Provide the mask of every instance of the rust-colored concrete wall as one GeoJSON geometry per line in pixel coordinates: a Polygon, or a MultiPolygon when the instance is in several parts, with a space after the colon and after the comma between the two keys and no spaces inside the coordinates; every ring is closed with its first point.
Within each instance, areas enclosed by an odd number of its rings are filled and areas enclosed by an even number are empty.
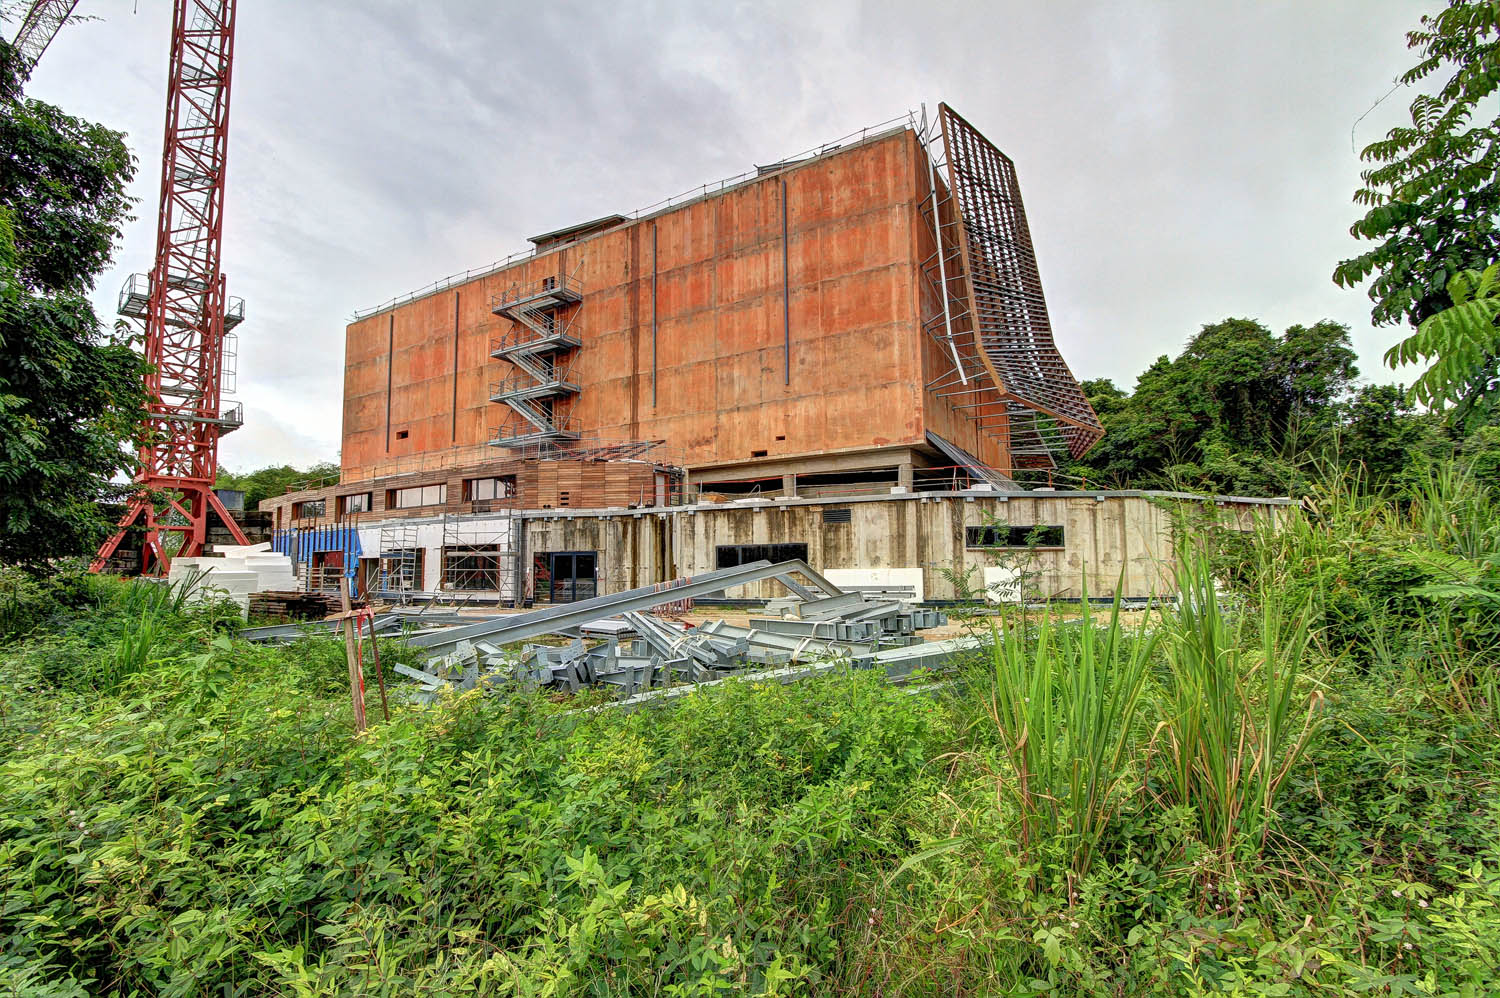
{"type": "Polygon", "coordinates": [[[511,411],[488,400],[488,387],[515,370],[488,356],[490,340],[511,326],[489,312],[489,297],[510,286],[561,273],[582,281],[584,299],[572,328],[582,340],[570,378],[583,389],[575,402],[558,404],[559,413],[572,408],[571,430],[602,439],[667,439],[666,451],[696,467],[837,452],[923,444],[927,427],[1004,469],[1009,463],[1001,447],[976,432],[973,420],[923,389],[936,363],[933,344],[921,333],[921,260],[931,249],[916,203],[926,192],[927,163],[912,132],[903,131],[865,141],[807,163],[544,253],[495,273],[354,322],[347,329],[343,457],[345,478],[366,478],[395,461],[445,449],[482,444],[511,411]],[[785,215],[789,325],[784,322],[782,211],[785,215]],[[656,323],[653,373],[652,304],[654,290],[656,323]]]}

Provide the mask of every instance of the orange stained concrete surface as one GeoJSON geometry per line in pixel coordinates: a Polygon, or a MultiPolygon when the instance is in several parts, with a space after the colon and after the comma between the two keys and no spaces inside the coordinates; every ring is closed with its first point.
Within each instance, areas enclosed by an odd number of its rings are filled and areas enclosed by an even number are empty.
{"type": "Polygon", "coordinates": [[[562,274],[581,283],[583,296],[570,330],[581,339],[568,376],[582,391],[556,407],[576,433],[610,440],[667,439],[667,449],[696,466],[923,443],[928,427],[1002,469],[1010,465],[1001,437],[980,432],[974,420],[924,388],[943,361],[941,348],[921,332],[921,313],[935,304],[920,270],[935,240],[918,207],[929,191],[925,154],[909,130],[867,141],[674,209],[542,252],[504,269],[356,321],[347,327],[342,461],[345,479],[363,478],[390,462],[484,442],[517,419],[508,407],[489,401],[490,386],[517,373],[510,363],[490,358],[491,343],[513,326],[491,312],[490,299],[507,288],[562,274]]]}

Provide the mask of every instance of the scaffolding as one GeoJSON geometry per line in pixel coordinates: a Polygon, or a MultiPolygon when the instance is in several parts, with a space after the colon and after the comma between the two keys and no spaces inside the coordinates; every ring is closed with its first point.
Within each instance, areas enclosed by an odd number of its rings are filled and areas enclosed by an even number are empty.
{"type": "Polygon", "coordinates": [[[423,584],[419,532],[416,526],[400,522],[381,525],[379,536],[379,546],[375,593],[382,598],[401,603],[408,603],[414,594],[421,592],[423,584]]]}
{"type": "Polygon", "coordinates": [[[466,601],[473,599],[519,606],[523,590],[521,548],[523,532],[521,517],[509,512],[474,515],[447,514],[443,517],[441,556],[442,560],[441,591],[449,598],[466,601]]]}
{"type": "Polygon", "coordinates": [[[945,103],[939,105],[938,116],[955,216],[963,222],[958,230],[972,333],[982,363],[1006,401],[1005,423],[1009,429],[1017,420],[1036,417],[1025,435],[1048,446],[1054,438],[1063,444],[1056,456],[1082,457],[1104,434],[1103,428],[1055,344],[1014,163],[945,103]]]}
{"type": "Polygon", "coordinates": [[[927,119],[925,106],[921,118],[911,124],[928,157],[928,189],[919,206],[926,230],[932,234],[933,250],[922,260],[920,270],[924,280],[922,329],[937,345],[944,362],[925,387],[954,408],[966,411],[982,433],[1003,450],[1009,443],[1008,404],[983,361],[964,280],[965,266],[960,220],[950,186],[944,179],[949,166],[939,124],[927,119]]]}

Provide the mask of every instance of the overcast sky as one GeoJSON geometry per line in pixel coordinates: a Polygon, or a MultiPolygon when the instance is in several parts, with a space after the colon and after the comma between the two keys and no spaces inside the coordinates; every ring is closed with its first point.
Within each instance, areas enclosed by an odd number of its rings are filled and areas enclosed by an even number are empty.
{"type": "MultiPolygon", "coordinates": [[[[496,3],[483,0],[244,0],[238,11],[224,251],[230,293],[247,299],[237,378],[247,424],[223,442],[221,463],[236,469],[337,458],[343,334],[351,313],[526,247],[525,236],[636,208],[944,99],[1016,160],[1059,347],[1079,378],[1110,377],[1127,388],[1159,354],[1175,354],[1200,325],[1229,316],[1255,317],[1276,330],[1329,317],[1350,326],[1367,380],[1393,380],[1379,359],[1400,331],[1371,328],[1365,293],[1335,288],[1330,271],[1359,247],[1349,235],[1360,147],[1403,119],[1411,95],[1401,89],[1356,125],[1413,61],[1403,35],[1432,4],[1383,0],[1096,2],[890,2],[496,3]]],[[[79,12],[99,19],[65,27],[33,75],[30,94],[125,132],[139,160],[138,213],[95,297],[106,317],[127,274],[151,269],[170,23],[168,0],[81,0],[79,12]]]]}

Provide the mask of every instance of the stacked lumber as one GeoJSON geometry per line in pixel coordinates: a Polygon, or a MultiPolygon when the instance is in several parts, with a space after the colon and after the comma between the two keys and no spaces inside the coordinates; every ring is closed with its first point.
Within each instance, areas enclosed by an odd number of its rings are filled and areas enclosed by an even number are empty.
{"type": "Polygon", "coordinates": [[[341,599],[337,594],[293,591],[267,591],[251,594],[249,598],[249,613],[254,616],[282,621],[319,620],[342,611],[341,599]]]}

